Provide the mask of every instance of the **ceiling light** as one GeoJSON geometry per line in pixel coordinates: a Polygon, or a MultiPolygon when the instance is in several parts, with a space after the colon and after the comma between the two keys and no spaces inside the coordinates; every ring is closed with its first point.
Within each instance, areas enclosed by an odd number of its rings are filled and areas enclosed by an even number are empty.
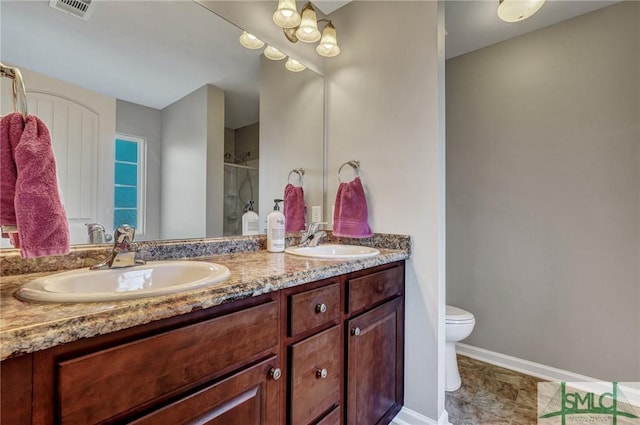
{"type": "Polygon", "coordinates": [[[321,39],[320,45],[316,47],[317,54],[327,57],[334,57],[340,53],[340,49],[337,44],[336,29],[328,19],[317,19],[317,15],[311,3],[307,2],[303,8],[301,18],[295,9],[295,1],[280,0],[276,11],[273,17],[276,24],[282,28],[285,36],[290,42],[295,43],[299,40],[306,43],[314,43],[321,39]],[[297,24],[292,26],[283,26],[276,18],[280,16],[281,11],[286,11],[290,16],[294,15],[294,11],[300,18],[297,24]],[[321,33],[318,28],[319,22],[328,22],[321,33]]]}
{"type": "Polygon", "coordinates": [[[497,12],[500,19],[507,22],[517,22],[528,18],[537,12],[541,8],[545,1],[546,0],[500,0],[500,3],[497,12]]]}
{"type": "Polygon", "coordinates": [[[275,48],[271,46],[267,46],[266,50],[265,48],[264,54],[268,59],[275,60],[281,60],[283,59],[287,56],[275,48]]]}
{"type": "Polygon", "coordinates": [[[302,10],[302,16],[300,25],[296,31],[296,37],[301,41],[307,43],[312,43],[317,42],[322,37],[317,25],[317,15],[311,3],[307,3],[302,10]]]}
{"type": "Polygon", "coordinates": [[[294,28],[298,26],[301,21],[301,15],[297,12],[295,0],[279,0],[278,7],[276,11],[273,15],[273,20],[275,24],[282,28],[294,28]]]}
{"type": "Polygon", "coordinates": [[[285,66],[289,71],[296,72],[300,72],[306,69],[306,67],[302,64],[294,59],[290,58],[286,62],[285,66]]]}
{"type": "Polygon", "coordinates": [[[332,57],[336,56],[340,53],[340,49],[337,44],[336,30],[330,20],[325,27],[322,33],[322,37],[320,42],[316,49],[317,53],[323,56],[328,57],[332,57]]]}
{"type": "Polygon", "coordinates": [[[250,34],[245,31],[243,31],[243,32],[239,39],[240,43],[245,47],[249,49],[259,49],[263,47],[265,43],[257,38],[251,34],[250,34]]]}

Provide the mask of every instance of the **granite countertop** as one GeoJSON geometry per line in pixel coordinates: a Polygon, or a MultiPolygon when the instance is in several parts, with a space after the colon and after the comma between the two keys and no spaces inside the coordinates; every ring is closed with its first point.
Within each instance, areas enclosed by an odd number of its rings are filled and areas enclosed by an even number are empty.
{"type": "Polygon", "coordinates": [[[220,285],[167,296],[112,302],[86,303],[37,303],[18,300],[13,295],[20,285],[51,272],[4,276],[0,285],[0,360],[45,349],[84,338],[100,335],[240,299],[259,295],[273,291],[409,258],[409,251],[401,249],[380,249],[381,253],[376,257],[354,260],[336,260],[316,259],[281,253],[270,253],[264,250],[208,256],[190,259],[219,263],[229,268],[232,277],[220,285]]]}

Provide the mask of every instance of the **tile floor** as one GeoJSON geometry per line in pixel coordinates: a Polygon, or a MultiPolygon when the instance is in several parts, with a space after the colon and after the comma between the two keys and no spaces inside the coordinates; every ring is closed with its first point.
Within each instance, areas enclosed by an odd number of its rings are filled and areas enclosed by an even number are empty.
{"type": "Polygon", "coordinates": [[[446,393],[445,406],[448,413],[450,423],[454,425],[533,425],[537,423],[537,383],[541,381],[537,378],[476,360],[462,355],[458,355],[458,363],[463,385],[458,390],[446,393]]]}

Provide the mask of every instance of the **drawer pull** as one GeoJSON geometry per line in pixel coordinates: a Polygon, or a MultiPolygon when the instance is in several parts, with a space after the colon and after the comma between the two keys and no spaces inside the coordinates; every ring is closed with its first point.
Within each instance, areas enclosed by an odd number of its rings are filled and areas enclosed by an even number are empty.
{"type": "Polygon", "coordinates": [[[351,335],[355,336],[359,336],[361,332],[360,328],[358,327],[356,327],[351,329],[351,335]]]}
{"type": "Polygon", "coordinates": [[[272,379],[276,381],[280,379],[282,375],[281,369],[279,368],[271,368],[269,371],[269,375],[272,379]]]}
{"type": "Polygon", "coordinates": [[[328,375],[328,371],[324,368],[320,369],[317,369],[316,374],[316,378],[321,379],[325,379],[328,375]]]}
{"type": "Polygon", "coordinates": [[[317,304],[315,308],[316,313],[324,313],[327,311],[327,307],[326,304],[322,303],[321,304],[317,304]]]}

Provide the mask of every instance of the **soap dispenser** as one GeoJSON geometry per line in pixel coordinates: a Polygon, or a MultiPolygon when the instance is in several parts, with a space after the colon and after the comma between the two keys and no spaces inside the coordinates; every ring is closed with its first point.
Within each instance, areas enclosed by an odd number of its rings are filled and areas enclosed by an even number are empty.
{"type": "Polygon", "coordinates": [[[270,252],[283,252],[285,248],[285,219],[284,215],[280,210],[279,203],[283,201],[282,199],[274,199],[274,203],[275,203],[273,211],[267,216],[267,250],[270,252]]]}
{"type": "Polygon", "coordinates": [[[254,212],[254,201],[250,200],[248,203],[247,210],[242,217],[242,235],[254,235],[259,234],[259,218],[258,214],[254,212]]]}

